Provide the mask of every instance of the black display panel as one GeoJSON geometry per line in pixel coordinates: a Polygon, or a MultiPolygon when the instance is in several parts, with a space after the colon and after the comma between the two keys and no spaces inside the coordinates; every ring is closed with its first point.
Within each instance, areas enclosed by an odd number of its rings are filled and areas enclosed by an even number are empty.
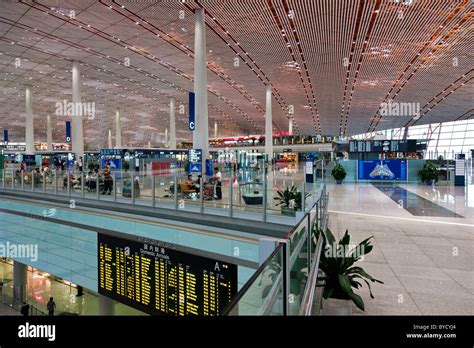
{"type": "Polygon", "coordinates": [[[237,265],[187,253],[163,246],[162,242],[146,240],[146,243],[114,237],[98,233],[98,293],[147,313],[154,315],[169,315],[180,316],[193,315],[212,316],[219,315],[237,292],[237,265]]]}

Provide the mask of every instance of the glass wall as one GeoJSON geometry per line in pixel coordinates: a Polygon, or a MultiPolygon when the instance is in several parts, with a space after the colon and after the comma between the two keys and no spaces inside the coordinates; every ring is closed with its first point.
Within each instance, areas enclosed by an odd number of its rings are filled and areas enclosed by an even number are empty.
{"type": "MultiPolygon", "coordinates": [[[[434,159],[441,155],[445,159],[454,159],[454,154],[459,153],[465,153],[467,158],[471,158],[472,154],[470,150],[474,150],[474,119],[463,120],[414,126],[408,128],[408,132],[407,139],[427,139],[427,148],[425,158],[430,159],[434,159]]],[[[377,135],[382,135],[389,139],[399,140],[404,138],[405,128],[391,129],[356,135],[352,137],[360,140],[373,137],[377,135]]]]}

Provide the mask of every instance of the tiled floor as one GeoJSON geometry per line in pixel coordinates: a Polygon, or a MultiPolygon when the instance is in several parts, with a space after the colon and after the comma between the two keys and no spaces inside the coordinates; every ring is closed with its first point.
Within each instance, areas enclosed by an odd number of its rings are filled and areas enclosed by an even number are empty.
{"type": "Polygon", "coordinates": [[[376,278],[382,280],[386,284],[374,284],[372,288],[375,299],[370,299],[367,289],[360,291],[365,303],[366,309],[365,313],[354,308],[354,314],[413,314],[436,315],[474,314],[474,204],[466,195],[463,188],[446,186],[438,187],[404,184],[398,186],[405,188],[411,194],[415,194],[430,202],[431,209],[437,205],[461,216],[455,217],[437,216],[431,212],[428,216],[413,215],[400,204],[390,198],[371,184],[344,184],[342,185],[329,185],[330,199],[330,229],[339,237],[347,228],[353,237],[353,242],[357,243],[369,236],[374,236],[373,241],[374,249],[360,264],[367,272],[376,278]]]}

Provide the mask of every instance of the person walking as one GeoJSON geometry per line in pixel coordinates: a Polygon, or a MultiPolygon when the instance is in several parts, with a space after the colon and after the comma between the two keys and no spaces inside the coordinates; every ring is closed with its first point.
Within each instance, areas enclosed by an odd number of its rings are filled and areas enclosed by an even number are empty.
{"type": "Polygon", "coordinates": [[[54,316],[54,312],[56,307],[56,305],[52,297],[51,296],[47,304],[47,308],[49,316],[54,316]]]}

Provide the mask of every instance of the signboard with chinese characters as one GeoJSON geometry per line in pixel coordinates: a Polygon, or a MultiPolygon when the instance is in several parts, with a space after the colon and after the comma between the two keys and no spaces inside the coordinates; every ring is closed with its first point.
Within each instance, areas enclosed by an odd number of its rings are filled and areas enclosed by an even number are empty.
{"type": "Polygon", "coordinates": [[[152,315],[161,315],[184,316],[190,315],[213,316],[219,315],[237,292],[237,265],[210,258],[191,254],[174,249],[176,246],[157,241],[146,240],[146,242],[134,241],[98,233],[98,288],[100,294],[152,315]]]}

